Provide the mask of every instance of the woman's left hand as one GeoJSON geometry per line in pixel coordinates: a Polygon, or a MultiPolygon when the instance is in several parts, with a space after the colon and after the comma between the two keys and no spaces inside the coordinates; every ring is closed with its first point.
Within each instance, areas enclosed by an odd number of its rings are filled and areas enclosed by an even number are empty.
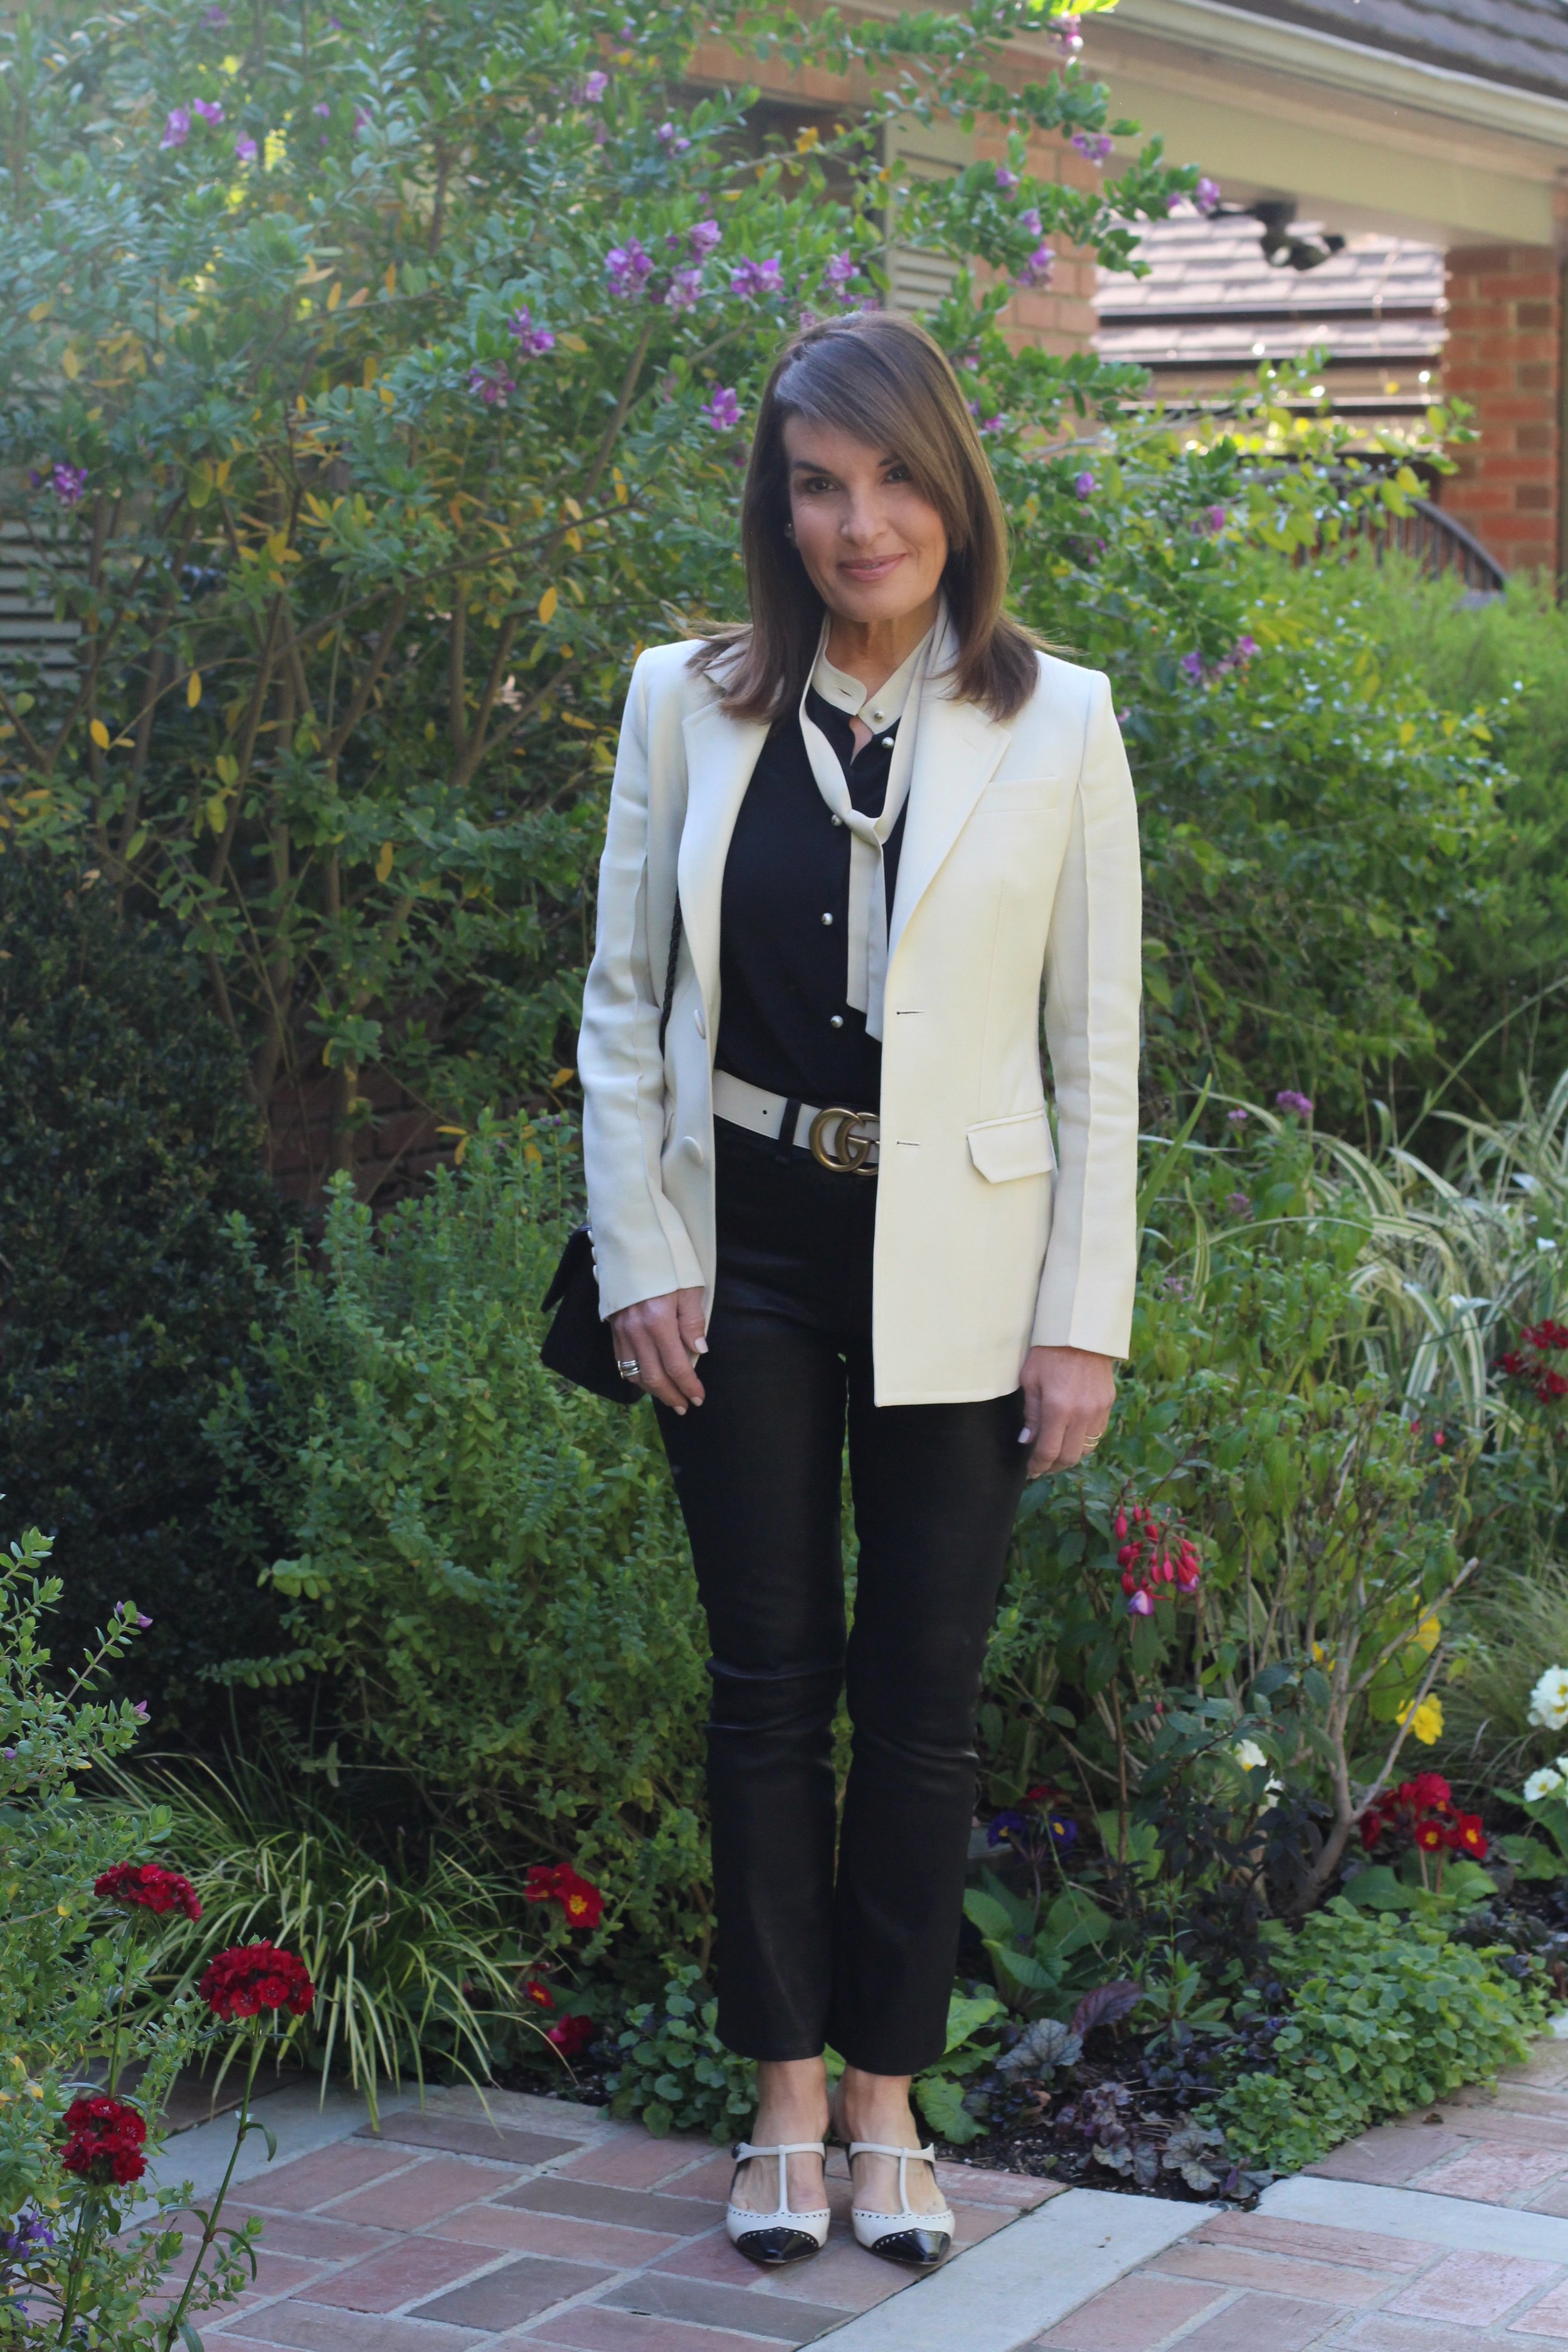
{"type": "Polygon", "coordinates": [[[1113,1358],[1066,1346],[1031,1348],[1020,1375],[1025,1418],[1018,1443],[1032,1445],[1026,1474],[1030,1479],[1077,1465],[1103,1435],[1116,1396],[1113,1358]]]}

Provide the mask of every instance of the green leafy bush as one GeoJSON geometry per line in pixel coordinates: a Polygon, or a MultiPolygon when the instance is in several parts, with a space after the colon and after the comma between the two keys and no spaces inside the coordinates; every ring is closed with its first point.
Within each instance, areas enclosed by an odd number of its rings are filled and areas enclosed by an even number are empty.
{"type": "Polygon", "coordinates": [[[620,1959],[641,1969],[705,1947],[710,1901],[700,1782],[705,1647],[685,1538],[651,1413],[606,1404],[548,1375],[538,1362],[542,1299],[569,1218],[573,1164],[551,1130],[485,1129],[458,1169],[375,1227],[342,1186],[330,1202],[321,1273],[299,1265],[253,1379],[237,1370],[212,1431],[234,1480],[236,1522],[286,1528],[287,1555],[258,1558],[290,1646],[231,1669],[251,1684],[276,1687],[324,1676],[315,1700],[321,1745],[334,1737],[343,1768],[394,1767],[416,1787],[438,1826],[466,1824],[498,1845],[510,1869],[538,1859],[571,1862],[605,1888],[610,1906],[585,1954],[596,1959],[616,1932],[620,1959]]]}
{"type": "MultiPolygon", "coordinates": [[[[1295,2171],[1374,2122],[1427,2104],[1463,2084],[1492,2081],[1500,2066],[1527,2059],[1531,2034],[1541,2030],[1549,2007],[1541,1987],[1501,1972],[1495,1953],[1451,1942],[1437,1927],[1365,1915],[1338,1898],[1291,1934],[1270,1930],[1274,1968],[1289,1996],[1282,2021],[1268,2043],[1267,2070],[1241,2075],[1219,2099],[1215,2113],[1229,2142],[1246,2159],[1278,2171],[1295,2171]]],[[[1237,2005],[1244,2020],[1258,2018],[1261,1999],[1237,2005]]]]}
{"type": "Polygon", "coordinates": [[[241,1059],[190,985],[174,940],[153,926],[121,918],[105,885],[71,884],[65,867],[0,856],[0,1488],[19,1516],[53,1532],[73,1566],[58,1613],[58,1640],[74,1649],[128,1596],[154,1622],[136,1653],[137,1695],[157,1695],[163,1724],[200,1720],[203,1665],[263,1636],[253,1580],[223,1540],[213,1516],[219,1468],[201,1425],[267,1298],[228,1243],[225,1221],[242,1210],[255,1237],[255,1275],[279,1260],[284,1219],[258,1166],[258,1123],[245,1101],[241,1059]]]}
{"type": "MultiPolygon", "coordinates": [[[[62,1591],[59,1579],[45,1574],[51,1547],[35,1528],[0,1561],[0,2334],[7,2347],[61,2343],[143,2352],[164,2341],[159,2319],[143,2312],[185,2247],[174,2222],[189,2194],[184,2187],[160,2186],[148,2205],[137,2181],[163,2142],[158,2116],[174,2076],[210,2032],[204,2007],[145,2000],[153,1939],[137,1931],[146,1913],[118,1908],[95,1892],[95,1882],[120,1866],[148,1862],[169,1832],[166,1812],[86,1803],[79,1781],[107,1770],[138,1738],[142,1715],[132,1704],[92,1696],[102,1669],[133,1644],[141,1632],[133,1612],[116,1616],[77,1675],[57,1686],[42,1633],[62,1591]],[[118,2180],[67,2165],[67,2117],[75,2097],[105,2085],[130,2109],[130,2142],[118,2180]]],[[[252,2276],[256,2224],[224,2234],[186,2308],[199,2312],[231,2299],[252,2276]]]]}
{"type": "Polygon", "coordinates": [[[667,1986],[662,2002],[632,2008],[616,2046],[623,2054],[616,2073],[606,2078],[615,2114],[637,2117],[657,2137],[675,2131],[706,2131],[718,2143],[741,2137],[756,2105],[754,2063],[728,2051],[716,2035],[717,2000],[707,1993],[696,1966],[679,1969],[667,1986]]]}

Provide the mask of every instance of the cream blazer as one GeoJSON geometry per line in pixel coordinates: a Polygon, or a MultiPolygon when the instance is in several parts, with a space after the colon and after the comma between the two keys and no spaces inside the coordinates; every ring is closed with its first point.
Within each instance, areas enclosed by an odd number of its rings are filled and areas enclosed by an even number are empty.
{"type": "MultiPolygon", "coordinates": [[[[889,940],[874,1263],[873,1348],[879,1405],[983,1400],[1014,1391],[1029,1346],[1063,1344],[1121,1357],[1129,1346],[1134,1277],[1141,895],[1135,799],[1106,677],[1042,654],[1037,689],[1012,720],[1001,724],[932,681],[922,702],[889,940]],[[1054,1145],[1040,1050],[1041,985],[1058,1121],[1054,1145]]],[[[720,1024],[720,897],[731,830],[768,728],[727,715],[713,683],[689,670],[687,642],[645,651],[636,665],[624,716],[599,882],[596,950],[586,982],[579,1053],[589,1209],[604,1314],[685,1286],[702,1286],[710,1309],[716,1264],[711,1072],[720,1024]],[[664,1055],[658,1034],[678,886],[685,928],[664,1055]]]]}

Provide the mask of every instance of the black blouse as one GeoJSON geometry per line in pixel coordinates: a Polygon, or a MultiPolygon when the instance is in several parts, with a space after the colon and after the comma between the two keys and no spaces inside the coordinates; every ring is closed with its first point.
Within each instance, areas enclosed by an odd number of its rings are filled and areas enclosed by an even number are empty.
{"type": "MultiPolygon", "coordinates": [[[[831,814],[816,782],[796,712],[772,727],[739,812],[725,866],[721,910],[721,1018],[716,1066],[760,1087],[808,1103],[875,1112],[879,1104],[881,1046],[866,1034],[865,1015],[845,1003],[851,833],[831,814]]],[[[874,737],[855,755],[850,719],[813,690],[806,705],[843,766],[853,806],[875,818],[884,803],[897,725],[874,737]]],[[[884,845],[883,864],[889,919],[908,803],[884,845]]]]}

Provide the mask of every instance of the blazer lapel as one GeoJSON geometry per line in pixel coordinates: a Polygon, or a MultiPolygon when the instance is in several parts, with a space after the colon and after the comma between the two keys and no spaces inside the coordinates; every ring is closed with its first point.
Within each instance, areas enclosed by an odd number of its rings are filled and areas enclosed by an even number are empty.
{"type": "Polygon", "coordinates": [[[1012,727],[994,720],[976,706],[931,692],[921,708],[889,940],[889,971],[910,918],[941,867],[998,764],[1012,736],[1012,727]]]}
{"type": "Polygon", "coordinates": [[[768,734],[766,722],[733,719],[715,699],[687,717],[683,723],[688,771],[688,800],[678,859],[679,887],[684,925],[705,1007],[710,1014],[717,1000],[722,878],[731,839],[742,798],[768,734]]]}

